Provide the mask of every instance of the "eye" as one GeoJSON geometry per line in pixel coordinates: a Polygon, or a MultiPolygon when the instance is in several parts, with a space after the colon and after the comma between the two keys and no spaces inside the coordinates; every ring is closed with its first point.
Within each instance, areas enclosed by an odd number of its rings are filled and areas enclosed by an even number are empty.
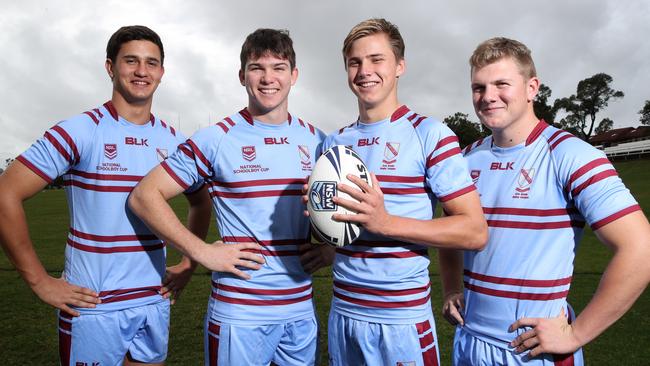
{"type": "Polygon", "coordinates": [[[384,61],[384,58],[380,57],[375,57],[377,58],[373,58],[370,60],[374,63],[380,63],[384,61]]]}

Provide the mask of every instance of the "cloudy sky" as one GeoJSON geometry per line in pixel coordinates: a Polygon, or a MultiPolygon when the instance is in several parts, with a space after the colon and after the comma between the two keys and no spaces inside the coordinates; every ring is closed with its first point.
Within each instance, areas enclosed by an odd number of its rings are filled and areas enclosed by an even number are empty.
{"type": "Polygon", "coordinates": [[[486,1],[339,0],[207,1],[138,1],[0,0],[0,130],[0,160],[18,155],[54,123],[105,102],[111,96],[111,85],[104,69],[106,43],[111,34],[121,25],[140,24],[149,26],[160,34],[164,43],[166,73],[154,99],[154,113],[188,134],[238,110],[246,104],[246,95],[237,78],[239,49],[246,35],[260,27],[284,28],[289,30],[294,41],[300,75],[290,97],[290,111],[329,132],[356,119],[356,101],[347,86],[340,50],[344,37],[353,25],[368,17],[385,17],[399,26],[406,43],[407,73],[400,80],[400,100],[421,114],[442,118],[460,111],[475,119],[470,100],[468,57],[480,41],[495,36],[506,36],[520,40],[531,47],[541,81],[553,89],[552,100],[574,93],[578,81],[603,71],[614,78],[613,87],[625,93],[625,98],[614,102],[597,118],[610,117],[617,127],[638,125],[638,112],[650,95],[650,2],[643,0],[522,1],[518,0],[486,1]]]}

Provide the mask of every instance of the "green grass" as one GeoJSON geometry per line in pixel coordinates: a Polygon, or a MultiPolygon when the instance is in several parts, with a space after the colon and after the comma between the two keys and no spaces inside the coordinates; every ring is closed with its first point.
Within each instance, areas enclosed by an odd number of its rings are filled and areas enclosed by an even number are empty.
{"type": "MultiPolygon", "coordinates": [[[[0,363],[4,365],[58,365],[58,345],[55,314],[53,309],[39,301],[21,279],[5,256],[0,255],[0,305],[3,310],[0,337],[0,363]]],[[[646,291],[627,314],[598,338],[585,347],[586,362],[590,365],[647,365],[650,353],[650,297],[646,291]]],[[[172,308],[171,332],[168,365],[198,365],[203,363],[203,320],[210,289],[208,272],[200,267],[178,303],[172,308]]],[[[51,275],[59,275],[63,267],[63,254],[68,224],[68,214],[63,191],[45,191],[26,203],[32,238],[40,258],[51,275]]],[[[593,294],[611,254],[606,247],[599,243],[590,230],[586,230],[576,261],[574,277],[569,300],[577,312],[582,310],[593,294]]],[[[617,170],[645,211],[647,217],[650,213],[650,160],[616,163],[617,170]]],[[[440,314],[441,292],[435,251],[431,251],[432,304],[434,309],[441,351],[442,365],[450,364],[450,352],[454,329],[446,323],[440,314]]],[[[322,270],[314,276],[315,299],[322,328],[321,344],[324,352],[321,358],[322,364],[326,364],[326,326],[331,294],[331,278],[329,270],[322,270]]],[[[186,205],[182,198],[172,201],[176,212],[184,212],[186,205]]],[[[169,264],[176,263],[179,257],[175,250],[169,249],[169,264]]],[[[208,237],[213,240],[218,237],[213,227],[208,237]]]]}

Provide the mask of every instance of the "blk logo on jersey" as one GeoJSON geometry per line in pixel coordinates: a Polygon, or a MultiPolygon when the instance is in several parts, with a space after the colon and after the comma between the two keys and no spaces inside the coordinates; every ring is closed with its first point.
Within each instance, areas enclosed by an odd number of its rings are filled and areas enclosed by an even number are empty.
{"type": "Polygon", "coordinates": [[[145,146],[149,146],[148,143],[148,139],[140,138],[140,139],[132,137],[125,137],[125,143],[126,145],[145,146]]]}
{"type": "Polygon", "coordinates": [[[104,153],[105,157],[111,160],[115,159],[117,156],[117,144],[104,144],[104,153]]]}
{"type": "Polygon", "coordinates": [[[471,179],[472,179],[474,184],[477,184],[479,178],[481,173],[481,170],[471,170],[470,175],[471,179]]]}
{"type": "Polygon", "coordinates": [[[168,158],[168,150],[166,149],[156,148],[156,155],[158,159],[159,162],[163,162],[164,160],[168,158]]]}
{"type": "Polygon", "coordinates": [[[315,211],[336,211],[338,207],[333,201],[333,197],[337,196],[337,187],[336,182],[332,181],[317,181],[312,183],[312,186],[310,192],[309,199],[312,206],[315,211]]]}
{"type": "Polygon", "coordinates": [[[374,137],[370,138],[359,139],[356,146],[361,147],[374,145],[378,145],[379,143],[379,137],[374,137]]]}
{"type": "Polygon", "coordinates": [[[535,168],[525,169],[522,168],[519,173],[517,177],[517,186],[514,193],[513,198],[528,199],[529,195],[530,188],[532,184],[535,173],[535,168]]]}
{"type": "Polygon", "coordinates": [[[384,159],[382,159],[382,166],[379,168],[382,170],[396,170],[395,165],[399,152],[400,146],[400,142],[386,142],[384,150],[384,159]]]}
{"type": "Polygon", "coordinates": [[[253,161],[256,157],[256,151],[255,146],[243,146],[242,149],[242,157],[247,161],[253,161]]]}
{"type": "Polygon", "coordinates": [[[268,138],[264,138],[264,143],[267,145],[278,145],[289,144],[288,139],[288,137],[281,137],[277,138],[273,137],[266,137],[268,138]]]}
{"type": "Polygon", "coordinates": [[[298,145],[298,150],[300,158],[301,166],[303,171],[310,171],[312,170],[311,161],[311,155],[309,149],[309,147],[305,145],[298,145]]]}
{"type": "Polygon", "coordinates": [[[490,166],[490,170],[514,170],[514,162],[505,162],[507,163],[499,162],[492,162],[490,166]]]}

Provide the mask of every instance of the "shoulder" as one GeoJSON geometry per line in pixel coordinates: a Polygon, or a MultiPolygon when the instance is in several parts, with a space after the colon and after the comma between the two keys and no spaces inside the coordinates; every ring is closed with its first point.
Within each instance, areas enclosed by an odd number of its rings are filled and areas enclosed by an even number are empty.
{"type": "Polygon", "coordinates": [[[313,124],[298,117],[290,114],[289,118],[291,126],[297,129],[301,132],[303,132],[307,135],[311,135],[319,141],[322,141],[326,136],[324,132],[314,126],[313,124]]]}

